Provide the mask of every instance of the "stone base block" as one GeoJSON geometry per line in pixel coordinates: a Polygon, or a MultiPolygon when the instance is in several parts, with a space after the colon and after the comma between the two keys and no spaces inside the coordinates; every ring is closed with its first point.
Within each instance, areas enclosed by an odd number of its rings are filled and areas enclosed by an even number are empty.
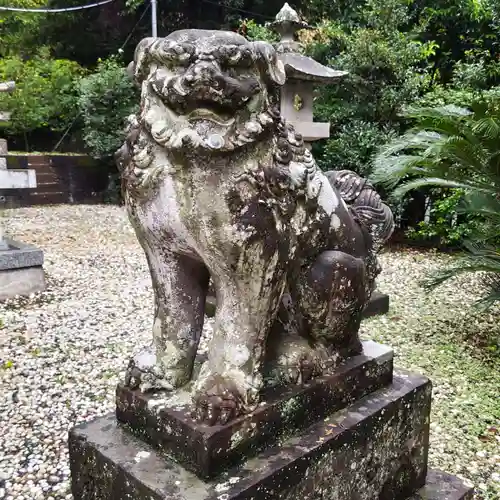
{"type": "Polygon", "coordinates": [[[15,241],[9,238],[4,238],[2,242],[4,246],[0,251],[0,270],[9,270],[25,268],[38,267],[43,266],[44,258],[43,251],[31,245],[15,241]]]}
{"type": "Polygon", "coordinates": [[[474,495],[474,490],[472,486],[468,486],[461,480],[455,476],[438,470],[432,470],[428,472],[425,486],[419,490],[408,500],[472,500],[474,495]]]}
{"type": "Polygon", "coordinates": [[[74,500],[281,500],[401,500],[406,498],[452,500],[470,497],[470,490],[446,475],[433,472],[426,474],[431,394],[431,384],[426,378],[402,372],[396,375],[392,384],[361,399],[350,406],[311,426],[301,434],[290,438],[210,481],[204,481],[173,461],[165,458],[152,448],[131,434],[110,415],[73,429],[70,433],[69,446],[74,500]]]}
{"type": "Polygon", "coordinates": [[[37,187],[36,178],[36,171],[33,169],[13,170],[9,170],[0,168],[0,183],[1,189],[22,189],[35,188],[37,187]]]}
{"type": "Polygon", "coordinates": [[[18,296],[26,296],[36,292],[43,291],[46,287],[45,276],[43,268],[40,266],[36,267],[24,268],[8,270],[0,270],[0,301],[1,301],[18,296]]]}
{"type": "Polygon", "coordinates": [[[291,434],[301,430],[325,418],[333,412],[347,407],[355,401],[391,383],[393,368],[393,352],[387,347],[370,341],[363,344],[364,350],[363,354],[349,359],[343,363],[330,375],[318,378],[302,386],[293,386],[264,391],[259,409],[231,421],[225,425],[210,426],[197,423],[191,416],[191,395],[187,392],[171,396],[167,393],[146,394],[121,386],[117,387],[117,417],[120,422],[126,424],[128,429],[166,456],[172,456],[185,467],[203,478],[208,479],[256,454],[262,449],[291,434]]]}
{"type": "Polygon", "coordinates": [[[42,267],[44,259],[43,251],[31,245],[15,241],[5,237],[1,242],[4,245],[0,249],[0,301],[12,298],[18,295],[26,295],[45,290],[46,286],[44,272],[42,267]]]}

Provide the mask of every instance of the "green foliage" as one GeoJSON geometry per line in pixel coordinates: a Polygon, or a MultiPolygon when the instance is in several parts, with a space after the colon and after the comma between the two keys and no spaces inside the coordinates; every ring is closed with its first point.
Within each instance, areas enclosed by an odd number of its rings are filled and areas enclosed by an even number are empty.
{"type": "Polygon", "coordinates": [[[248,39],[254,41],[266,41],[272,43],[279,41],[279,36],[273,31],[269,28],[265,26],[261,25],[250,19],[245,19],[247,20],[242,21],[239,28],[238,32],[248,39]]]}
{"type": "Polygon", "coordinates": [[[420,241],[427,241],[435,244],[441,247],[457,247],[465,240],[477,233],[480,225],[480,218],[471,214],[463,213],[459,215],[456,213],[461,210],[464,193],[463,189],[453,189],[451,190],[434,190],[430,193],[431,207],[429,215],[429,220],[420,221],[416,228],[411,228],[407,231],[407,235],[411,240],[420,241]]]}
{"type": "Polygon", "coordinates": [[[342,99],[351,116],[384,124],[400,121],[398,115],[402,105],[416,99],[426,83],[424,72],[419,69],[419,64],[425,61],[427,47],[407,39],[406,35],[396,32],[389,37],[382,31],[360,28],[345,38],[346,46],[344,50],[330,61],[330,65],[350,73],[335,90],[337,99],[342,99]]]}
{"type": "Polygon", "coordinates": [[[41,128],[47,128],[53,131],[62,130],[75,118],[77,113],[75,79],[84,73],[82,69],[76,62],[65,60],[50,59],[47,49],[42,49],[29,60],[24,60],[18,56],[12,56],[0,59],[0,81],[15,80],[17,89],[12,93],[0,93],[0,109],[12,112],[11,120],[4,126],[6,133],[24,133],[41,128]]]}
{"type": "Polygon", "coordinates": [[[476,0],[437,0],[432,2],[426,1],[418,1],[412,2],[412,9],[414,17],[421,26],[419,38],[424,41],[433,40],[437,45],[438,49],[433,59],[433,76],[439,83],[450,83],[457,62],[464,61],[468,58],[476,61],[481,57],[488,61],[494,60],[498,51],[498,19],[497,14],[498,6],[495,0],[480,1],[476,0]]]}
{"type": "Polygon", "coordinates": [[[117,58],[111,58],[100,62],[95,72],[82,79],[80,83],[80,93],[78,104],[83,122],[83,135],[85,143],[93,156],[100,158],[109,158],[120,146],[124,139],[125,120],[128,116],[136,111],[139,101],[138,91],[127,74],[123,64],[117,58]]]}
{"type": "MultiPolygon", "coordinates": [[[[28,43],[31,46],[30,42],[37,33],[41,20],[46,15],[38,13],[33,13],[5,11],[0,11],[0,57],[6,57],[23,54],[30,55],[31,50],[26,51],[28,43]]],[[[47,6],[46,0],[0,0],[0,6],[4,6],[20,8],[39,8],[47,6]]]]}
{"type": "MultiPolygon", "coordinates": [[[[487,289],[481,302],[488,307],[500,298],[500,102],[480,100],[467,109],[450,105],[439,108],[418,108],[407,111],[407,117],[415,121],[414,127],[381,148],[374,162],[373,181],[394,189],[394,196],[400,198],[410,191],[429,188],[454,189],[461,190],[461,201],[455,205],[455,212],[471,221],[477,221],[477,229],[470,225],[467,230],[476,243],[461,240],[468,252],[467,257],[454,267],[432,277],[427,283],[430,288],[455,275],[464,272],[488,271],[485,283],[487,289]]],[[[450,210],[450,205],[445,205],[444,210],[450,210]]],[[[453,205],[454,199],[448,202],[453,205]]]]}
{"type": "Polygon", "coordinates": [[[327,141],[321,156],[318,161],[320,167],[326,170],[343,168],[355,171],[361,175],[367,176],[371,173],[372,163],[371,159],[379,146],[387,142],[393,134],[391,129],[384,129],[377,125],[376,123],[354,119],[340,125],[333,138],[327,141]]]}
{"type": "MultiPolygon", "coordinates": [[[[425,72],[426,64],[434,49],[433,43],[423,44],[413,39],[412,35],[384,27],[357,27],[346,29],[336,23],[324,22],[309,42],[307,50],[309,54],[331,67],[348,71],[348,75],[342,78],[337,85],[332,85],[319,90],[315,105],[317,120],[332,122],[332,139],[328,140],[319,154],[319,163],[326,168],[351,168],[364,175],[370,172],[372,156],[375,150],[393,134],[398,133],[404,124],[399,113],[404,105],[413,102],[423,93],[429,82],[425,72]]],[[[371,1],[369,15],[374,16],[374,7],[383,7],[371,1]]]]}
{"type": "Polygon", "coordinates": [[[301,10],[307,17],[310,22],[320,22],[326,19],[335,20],[343,25],[356,25],[362,18],[362,13],[366,0],[310,0],[301,2],[301,10]]]}

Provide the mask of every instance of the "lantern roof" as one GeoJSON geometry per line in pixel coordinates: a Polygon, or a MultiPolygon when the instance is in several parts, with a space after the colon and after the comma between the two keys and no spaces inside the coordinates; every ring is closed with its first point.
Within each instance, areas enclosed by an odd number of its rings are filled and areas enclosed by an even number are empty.
{"type": "Polygon", "coordinates": [[[286,2],[270,26],[276,32],[282,37],[276,46],[277,51],[280,59],[284,64],[287,78],[310,81],[325,84],[332,83],[339,78],[348,74],[344,71],[335,70],[326,66],[303,54],[303,47],[301,43],[297,41],[297,31],[304,29],[313,29],[305,21],[301,20],[297,12],[286,2]]]}

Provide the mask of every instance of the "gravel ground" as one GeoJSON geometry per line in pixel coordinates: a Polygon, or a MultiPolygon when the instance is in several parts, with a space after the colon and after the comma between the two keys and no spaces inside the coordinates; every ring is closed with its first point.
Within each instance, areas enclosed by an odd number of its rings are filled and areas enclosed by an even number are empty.
{"type": "MultiPolygon", "coordinates": [[[[7,234],[21,241],[34,244],[45,250],[48,290],[28,299],[19,299],[0,305],[0,466],[0,498],[23,500],[49,499],[71,499],[66,441],[68,428],[112,411],[114,389],[129,355],[149,342],[152,313],[152,292],[145,260],[122,208],[112,206],[60,206],[6,211],[3,219],[7,234]]],[[[434,381],[434,394],[430,464],[476,483],[478,499],[500,499],[500,417],[498,391],[500,377],[493,339],[500,336],[499,311],[484,315],[470,308],[477,285],[470,277],[452,282],[427,297],[417,282],[429,270],[442,265],[452,257],[413,251],[383,253],[384,272],[379,282],[379,289],[391,295],[391,310],[389,315],[365,321],[362,335],[395,347],[398,365],[424,373],[434,381]]]]}

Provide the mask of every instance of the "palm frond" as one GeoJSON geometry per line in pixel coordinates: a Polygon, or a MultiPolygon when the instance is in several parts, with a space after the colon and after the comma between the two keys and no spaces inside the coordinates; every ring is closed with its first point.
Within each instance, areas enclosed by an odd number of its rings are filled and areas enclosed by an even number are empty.
{"type": "Polygon", "coordinates": [[[488,154],[481,146],[480,144],[474,144],[462,137],[452,136],[445,140],[440,151],[443,161],[446,157],[450,162],[455,163],[465,168],[469,173],[482,171],[485,165],[488,154]]]}
{"type": "Polygon", "coordinates": [[[457,213],[462,214],[474,214],[481,215],[486,219],[495,221],[496,219],[498,222],[498,234],[500,237],[500,199],[496,196],[496,192],[488,193],[473,192],[465,194],[461,203],[457,207],[457,213]]]}
{"type": "Polygon", "coordinates": [[[490,116],[478,120],[472,127],[472,131],[476,134],[480,135],[490,140],[500,140],[500,121],[495,117],[490,116]]]}
{"type": "Polygon", "coordinates": [[[456,214],[474,217],[477,242],[463,242],[467,255],[456,261],[453,266],[441,270],[425,280],[423,284],[428,291],[450,279],[464,273],[482,273],[485,292],[478,303],[483,307],[489,307],[500,298],[500,252],[497,247],[500,240],[500,113],[487,106],[473,105],[471,110],[455,106],[447,106],[435,108],[409,108],[404,116],[416,120],[416,125],[403,135],[380,148],[374,161],[373,182],[383,184],[393,189],[392,197],[401,198],[410,191],[427,188],[461,189],[464,193],[456,214]]]}
{"type": "Polygon", "coordinates": [[[485,289],[484,295],[476,302],[476,306],[483,310],[487,310],[500,300],[500,274],[491,273],[486,275],[483,279],[483,285],[485,289]]]}
{"type": "Polygon", "coordinates": [[[453,189],[473,189],[478,191],[483,189],[474,184],[470,183],[456,181],[440,178],[417,178],[400,185],[393,191],[392,196],[397,199],[399,199],[409,192],[424,187],[437,187],[453,189]]]}
{"type": "Polygon", "coordinates": [[[425,118],[462,118],[471,116],[474,113],[470,109],[450,104],[450,105],[431,107],[414,107],[410,106],[405,109],[404,116],[410,118],[414,118],[418,119],[425,118]]]}
{"type": "Polygon", "coordinates": [[[410,130],[404,134],[381,146],[378,151],[378,155],[382,157],[388,157],[409,150],[418,150],[425,149],[437,142],[444,139],[443,135],[433,131],[421,130],[414,131],[410,130]]]}
{"type": "Polygon", "coordinates": [[[379,158],[380,162],[376,171],[370,178],[371,181],[377,184],[382,184],[392,189],[403,179],[412,174],[416,175],[423,174],[427,171],[425,161],[421,156],[411,155],[399,155],[397,156],[388,157],[383,160],[379,158]]]}

